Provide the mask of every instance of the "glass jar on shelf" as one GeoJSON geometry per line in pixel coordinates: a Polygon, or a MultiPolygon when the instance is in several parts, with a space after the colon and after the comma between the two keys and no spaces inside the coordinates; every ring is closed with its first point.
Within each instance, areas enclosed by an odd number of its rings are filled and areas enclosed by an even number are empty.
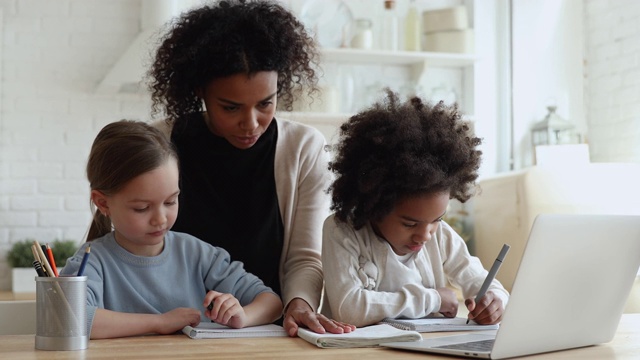
{"type": "Polygon", "coordinates": [[[367,18],[360,18],[355,20],[355,32],[350,44],[352,48],[363,49],[371,49],[373,46],[372,20],[367,18]]]}

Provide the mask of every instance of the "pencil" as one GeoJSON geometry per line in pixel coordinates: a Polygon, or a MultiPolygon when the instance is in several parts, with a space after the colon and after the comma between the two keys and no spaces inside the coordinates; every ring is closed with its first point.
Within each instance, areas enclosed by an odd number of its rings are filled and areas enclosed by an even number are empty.
{"type": "Polygon", "coordinates": [[[32,252],[34,257],[34,260],[39,262],[40,259],[38,254],[36,250],[35,249],[35,245],[34,243],[31,247],[32,252]]]}
{"type": "Polygon", "coordinates": [[[47,242],[46,247],[46,254],[48,258],[48,260],[55,276],[58,277],[59,275],[55,262],[54,256],[51,248],[47,242]]]}
{"type": "Polygon", "coordinates": [[[48,274],[48,276],[53,277],[55,276],[53,271],[40,245],[37,240],[34,240],[35,249],[37,252],[39,256],[40,260],[40,262],[43,268],[48,274]]]}
{"type": "Polygon", "coordinates": [[[90,245],[85,249],[85,253],[82,260],[80,267],[78,271],[77,276],[82,276],[84,272],[86,264],[90,254],[90,245]]]}
{"type": "Polygon", "coordinates": [[[39,256],[36,250],[35,249],[35,245],[34,243],[31,247],[34,259],[33,263],[32,263],[39,277],[46,277],[47,275],[42,267],[42,266],[39,260],[39,256]]]}
{"type": "Polygon", "coordinates": [[[40,275],[40,273],[37,274],[40,276],[48,277],[50,275],[46,273],[46,269],[42,266],[42,261],[41,263],[40,258],[38,253],[36,250],[36,246],[34,243],[31,247],[34,257],[34,263],[38,263],[39,266],[42,273],[42,275],[40,275]]]}

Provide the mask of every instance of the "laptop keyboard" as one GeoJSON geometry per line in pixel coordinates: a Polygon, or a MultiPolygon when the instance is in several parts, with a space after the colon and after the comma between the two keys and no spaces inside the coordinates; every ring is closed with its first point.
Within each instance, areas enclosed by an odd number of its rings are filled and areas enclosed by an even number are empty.
{"type": "Polygon", "coordinates": [[[467,350],[469,351],[489,351],[492,349],[495,339],[491,339],[487,340],[475,341],[463,343],[439,346],[434,348],[445,349],[467,350]]]}

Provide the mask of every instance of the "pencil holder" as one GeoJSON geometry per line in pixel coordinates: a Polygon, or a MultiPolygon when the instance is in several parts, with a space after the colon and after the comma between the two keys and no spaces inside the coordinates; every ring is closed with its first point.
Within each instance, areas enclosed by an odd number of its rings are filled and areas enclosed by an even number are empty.
{"type": "Polygon", "coordinates": [[[79,350],[87,348],[89,338],[87,333],[86,316],[86,298],[87,276],[71,276],[67,277],[36,277],[36,325],[35,348],[42,350],[79,350]]]}

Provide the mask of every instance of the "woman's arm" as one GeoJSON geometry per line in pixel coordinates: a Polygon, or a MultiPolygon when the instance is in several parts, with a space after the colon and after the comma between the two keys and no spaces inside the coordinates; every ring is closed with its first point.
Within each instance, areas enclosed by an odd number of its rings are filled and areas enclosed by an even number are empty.
{"type": "Polygon", "coordinates": [[[170,334],[180,330],[186,325],[195,326],[200,323],[200,311],[190,308],[178,308],[163,314],[143,314],[118,312],[99,308],[96,311],[93,322],[91,332],[91,339],[98,339],[124,337],[148,334],[170,334]]]}
{"type": "Polygon", "coordinates": [[[279,141],[288,142],[280,152],[280,159],[276,157],[276,183],[285,229],[285,252],[282,260],[283,264],[281,278],[282,285],[281,294],[286,309],[291,309],[290,302],[298,297],[314,311],[318,308],[323,284],[321,259],[322,223],[329,214],[330,198],[326,191],[330,184],[330,175],[328,171],[328,155],[324,150],[324,140],[321,135],[309,130],[304,131],[305,136],[301,136],[298,131],[290,130],[289,137],[283,136],[279,141]]]}
{"type": "Polygon", "coordinates": [[[289,336],[296,336],[299,325],[320,333],[340,333],[353,331],[354,326],[333,321],[315,312],[319,306],[323,284],[321,256],[322,223],[329,214],[330,198],[326,191],[331,183],[331,176],[328,170],[329,155],[325,150],[326,143],[323,136],[318,130],[302,124],[283,120],[278,122],[279,139],[276,152],[275,167],[276,188],[285,230],[285,240],[283,256],[281,263],[281,294],[285,307],[283,325],[289,336]]]}

